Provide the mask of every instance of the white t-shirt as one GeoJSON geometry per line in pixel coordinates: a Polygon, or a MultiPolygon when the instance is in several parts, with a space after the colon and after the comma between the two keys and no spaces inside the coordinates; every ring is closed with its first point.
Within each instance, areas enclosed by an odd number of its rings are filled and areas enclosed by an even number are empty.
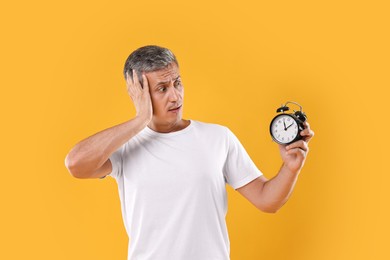
{"type": "Polygon", "coordinates": [[[123,145],[110,156],[113,170],[109,175],[117,181],[124,223],[129,239],[128,260],[230,260],[230,243],[225,219],[227,211],[227,194],[225,184],[227,183],[234,189],[241,187],[262,175],[250,158],[239,141],[229,129],[223,126],[191,120],[190,125],[179,131],[168,133],[158,133],[147,127],[123,145]]]}

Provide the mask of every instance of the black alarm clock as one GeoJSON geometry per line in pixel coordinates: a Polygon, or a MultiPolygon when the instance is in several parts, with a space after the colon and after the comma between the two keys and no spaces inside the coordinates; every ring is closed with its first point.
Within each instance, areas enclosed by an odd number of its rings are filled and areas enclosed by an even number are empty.
{"type": "Polygon", "coordinates": [[[277,113],[280,113],[273,118],[270,125],[270,133],[273,140],[278,143],[283,145],[287,145],[303,138],[299,133],[305,128],[303,123],[306,121],[307,117],[303,111],[301,106],[295,102],[290,101],[287,102],[276,110],[277,113]],[[289,107],[286,105],[290,103],[294,104],[300,107],[299,111],[292,110],[295,112],[293,113],[286,113],[284,112],[289,111],[289,107]]]}

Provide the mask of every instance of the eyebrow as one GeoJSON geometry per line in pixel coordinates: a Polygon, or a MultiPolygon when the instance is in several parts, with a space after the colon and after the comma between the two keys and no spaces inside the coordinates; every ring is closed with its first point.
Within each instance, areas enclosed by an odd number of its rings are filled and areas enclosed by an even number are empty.
{"type": "MultiPolygon", "coordinates": [[[[169,83],[171,81],[164,81],[166,82],[161,82],[157,83],[155,87],[159,87],[157,86],[162,85],[169,83]]],[[[180,77],[180,75],[174,79],[174,81],[178,80],[180,77]]]]}

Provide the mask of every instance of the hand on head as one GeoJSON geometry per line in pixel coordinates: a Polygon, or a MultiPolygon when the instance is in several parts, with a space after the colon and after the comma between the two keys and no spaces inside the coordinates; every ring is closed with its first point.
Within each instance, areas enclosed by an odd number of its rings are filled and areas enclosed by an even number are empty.
{"type": "Polygon", "coordinates": [[[133,70],[133,78],[132,80],[129,74],[130,73],[126,73],[126,81],[127,89],[128,93],[132,100],[135,106],[137,115],[138,116],[148,121],[148,122],[152,119],[153,113],[153,109],[150,95],[149,90],[149,86],[147,78],[143,72],[142,77],[143,82],[142,86],[139,80],[138,76],[135,70],[133,70]]]}

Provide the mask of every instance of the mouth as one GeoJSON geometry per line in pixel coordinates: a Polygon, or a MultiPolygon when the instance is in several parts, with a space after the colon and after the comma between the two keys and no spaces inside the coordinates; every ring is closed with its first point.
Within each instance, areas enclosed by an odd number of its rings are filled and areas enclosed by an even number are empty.
{"type": "Polygon", "coordinates": [[[181,109],[182,105],[179,106],[168,110],[168,111],[173,112],[177,112],[181,109]]]}

